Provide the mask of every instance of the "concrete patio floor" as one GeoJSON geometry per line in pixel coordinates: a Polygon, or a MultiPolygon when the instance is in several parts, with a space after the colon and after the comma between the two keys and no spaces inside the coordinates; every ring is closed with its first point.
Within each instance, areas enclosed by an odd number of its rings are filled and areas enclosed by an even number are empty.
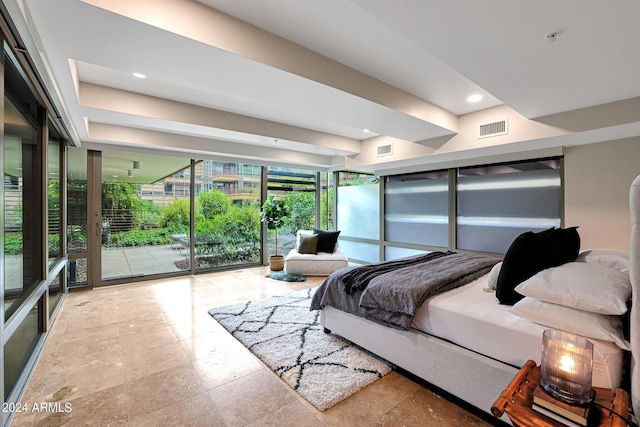
{"type": "Polygon", "coordinates": [[[188,252],[182,248],[177,248],[171,245],[160,245],[154,246],[113,248],[105,247],[102,248],[102,279],[108,279],[143,276],[162,273],[183,271],[175,265],[176,261],[185,260],[188,256],[188,252]]]}

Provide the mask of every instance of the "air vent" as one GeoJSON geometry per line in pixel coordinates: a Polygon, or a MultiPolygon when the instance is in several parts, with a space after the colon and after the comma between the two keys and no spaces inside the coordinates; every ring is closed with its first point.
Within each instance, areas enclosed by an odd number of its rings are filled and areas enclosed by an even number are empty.
{"type": "Polygon", "coordinates": [[[491,137],[508,134],[508,125],[507,119],[491,123],[483,124],[479,125],[479,131],[478,138],[484,138],[491,137]]]}
{"type": "Polygon", "coordinates": [[[383,156],[385,156],[393,154],[393,145],[391,144],[387,144],[385,145],[381,145],[377,147],[377,155],[378,157],[383,156]]]}

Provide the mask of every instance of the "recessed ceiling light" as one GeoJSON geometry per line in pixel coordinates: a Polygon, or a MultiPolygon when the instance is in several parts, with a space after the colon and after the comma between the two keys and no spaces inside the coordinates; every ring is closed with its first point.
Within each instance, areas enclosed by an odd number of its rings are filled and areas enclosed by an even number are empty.
{"type": "Polygon", "coordinates": [[[145,75],[141,73],[136,72],[132,74],[134,75],[133,76],[137,78],[142,79],[146,78],[146,75],[145,75]]]}
{"type": "Polygon", "coordinates": [[[472,94],[474,95],[470,95],[467,99],[468,102],[473,103],[478,102],[484,97],[480,94],[472,94]]]}
{"type": "Polygon", "coordinates": [[[363,132],[365,133],[369,133],[370,131],[370,130],[365,128],[364,130],[363,128],[363,132]]]}
{"type": "Polygon", "coordinates": [[[545,38],[550,42],[555,42],[561,32],[559,29],[558,31],[554,31],[545,35],[545,38]]]}

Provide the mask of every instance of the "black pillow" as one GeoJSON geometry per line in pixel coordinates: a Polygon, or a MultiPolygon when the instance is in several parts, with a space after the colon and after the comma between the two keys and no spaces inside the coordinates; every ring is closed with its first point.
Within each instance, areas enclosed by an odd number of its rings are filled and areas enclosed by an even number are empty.
{"type": "Polygon", "coordinates": [[[325,231],[313,228],[313,234],[318,234],[318,238],[317,249],[318,252],[326,252],[331,253],[335,252],[335,248],[340,232],[341,231],[325,231]]]}
{"type": "Polygon", "coordinates": [[[526,232],[516,238],[505,255],[496,286],[496,295],[500,303],[512,305],[524,297],[514,290],[516,286],[544,269],[560,265],[575,260],[579,253],[580,245],[580,239],[576,226],[565,229],[558,229],[552,228],[538,233],[526,232]]]}
{"type": "Polygon", "coordinates": [[[524,297],[514,290],[517,285],[541,271],[553,265],[554,259],[554,249],[551,243],[539,235],[530,231],[518,236],[512,243],[505,255],[496,286],[496,296],[501,304],[513,305],[524,297]]]}
{"type": "Polygon", "coordinates": [[[554,266],[561,265],[565,263],[574,261],[579,254],[580,248],[580,237],[577,231],[577,227],[570,227],[572,228],[547,230],[547,231],[540,233],[541,237],[549,242],[553,246],[555,263],[554,266]]]}

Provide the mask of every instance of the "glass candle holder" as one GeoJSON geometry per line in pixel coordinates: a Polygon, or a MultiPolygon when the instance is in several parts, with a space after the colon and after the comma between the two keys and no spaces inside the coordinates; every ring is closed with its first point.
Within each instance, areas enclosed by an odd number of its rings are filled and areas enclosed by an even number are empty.
{"type": "Polygon", "coordinates": [[[545,330],[543,334],[541,364],[541,385],[545,391],[555,398],[568,404],[584,406],[589,404],[592,399],[592,370],[593,344],[585,338],[566,332],[558,330],[545,330]]]}

